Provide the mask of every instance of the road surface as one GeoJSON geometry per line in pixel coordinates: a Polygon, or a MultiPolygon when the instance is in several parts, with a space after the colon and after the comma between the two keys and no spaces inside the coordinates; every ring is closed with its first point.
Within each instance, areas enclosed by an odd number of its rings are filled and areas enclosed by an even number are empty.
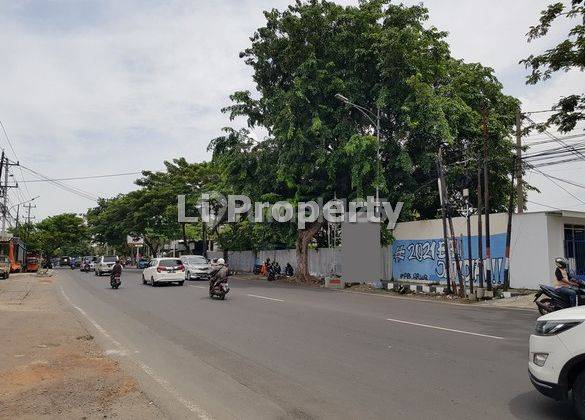
{"type": "Polygon", "coordinates": [[[173,418],[306,419],[383,419],[394,418],[473,419],[483,418],[558,419],[571,417],[570,405],[545,399],[532,388],[527,375],[527,343],[537,312],[417,301],[410,299],[295,287],[254,280],[232,279],[232,290],[225,301],[209,300],[205,282],[189,282],[182,286],[151,287],[141,283],[139,270],[125,270],[120,290],[109,289],[109,278],[64,269],[57,272],[64,303],[72,307],[95,334],[108,354],[118,359],[141,383],[147,393],[173,418]]]}

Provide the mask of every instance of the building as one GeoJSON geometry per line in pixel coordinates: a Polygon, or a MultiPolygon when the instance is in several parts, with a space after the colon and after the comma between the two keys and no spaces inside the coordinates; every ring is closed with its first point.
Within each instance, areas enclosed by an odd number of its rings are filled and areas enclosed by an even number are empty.
{"type": "MultiPolygon", "coordinates": [[[[560,210],[554,211],[513,214],[512,225],[510,271],[510,285],[514,288],[522,288],[537,289],[540,283],[550,284],[554,276],[554,258],[565,257],[577,275],[585,277],[585,212],[560,210]]],[[[394,232],[395,241],[391,247],[391,277],[396,281],[402,280],[446,283],[444,255],[445,256],[442,219],[429,220],[398,223],[394,232]]],[[[470,271],[468,259],[468,241],[465,217],[453,218],[454,229],[462,259],[462,271],[468,284],[471,275],[477,285],[479,277],[478,265],[477,216],[471,216],[472,265],[470,271]]],[[[504,213],[490,214],[490,237],[494,284],[502,284],[504,278],[506,231],[508,215],[504,213]]],[[[455,275],[453,254],[451,252],[452,275],[455,275]]]]}

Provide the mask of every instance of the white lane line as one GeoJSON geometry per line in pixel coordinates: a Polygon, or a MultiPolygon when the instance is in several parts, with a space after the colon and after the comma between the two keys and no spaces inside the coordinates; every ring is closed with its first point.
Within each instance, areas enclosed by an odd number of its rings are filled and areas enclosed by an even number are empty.
{"type": "Polygon", "coordinates": [[[60,286],[60,290],[64,297],[70,305],[82,314],[99,332],[113,343],[116,347],[122,348],[122,345],[115,339],[100,325],[89,316],[83,309],[78,306],[74,305],[68,296],[65,292],[62,286],[60,286]]]}
{"type": "Polygon", "coordinates": [[[411,322],[396,319],[392,319],[388,318],[387,321],[399,323],[416,326],[434,329],[445,331],[458,333],[476,336],[487,338],[501,340],[505,339],[502,337],[496,336],[477,333],[472,332],[453,329],[436,326],[430,325],[411,322]]]}
{"type": "Polygon", "coordinates": [[[263,296],[251,294],[247,294],[247,296],[253,297],[266,300],[281,302],[284,302],[284,300],[263,296]]]}
{"type": "MultiPolygon", "coordinates": [[[[191,412],[197,416],[201,420],[210,420],[213,418],[204,409],[192,401],[184,398],[178,392],[168,381],[158,375],[147,365],[135,359],[135,361],[145,373],[149,376],[178,401],[182,404],[191,412]]],[[[73,304],[61,285],[59,286],[60,290],[67,302],[78,311],[103,335],[114,343],[120,350],[106,350],[105,353],[110,356],[126,356],[129,352],[100,325],[95,321],[81,308],[73,304]]]]}
{"type": "Polygon", "coordinates": [[[149,366],[141,362],[137,362],[143,371],[147,374],[154,380],[164,389],[168,392],[176,399],[182,404],[190,411],[196,415],[200,420],[210,420],[213,418],[205,410],[195,403],[189,400],[182,397],[176,390],[167,380],[163,378],[158,376],[149,366]]]}

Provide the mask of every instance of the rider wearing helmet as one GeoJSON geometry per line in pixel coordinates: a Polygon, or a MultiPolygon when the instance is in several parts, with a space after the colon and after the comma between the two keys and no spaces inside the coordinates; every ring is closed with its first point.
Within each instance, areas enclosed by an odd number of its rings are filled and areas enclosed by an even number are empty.
{"type": "Polygon", "coordinates": [[[575,281],[571,274],[569,272],[567,268],[567,262],[562,258],[555,258],[555,264],[557,267],[555,271],[555,279],[556,277],[555,287],[558,293],[564,296],[569,300],[570,306],[577,306],[577,292],[572,287],[579,287],[579,283],[575,281]]]}
{"type": "Polygon", "coordinates": [[[217,284],[224,280],[228,277],[228,268],[225,264],[225,260],[222,258],[217,259],[217,263],[219,267],[211,274],[210,279],[210,289],[213,289],[215,286],[217,284]]]}

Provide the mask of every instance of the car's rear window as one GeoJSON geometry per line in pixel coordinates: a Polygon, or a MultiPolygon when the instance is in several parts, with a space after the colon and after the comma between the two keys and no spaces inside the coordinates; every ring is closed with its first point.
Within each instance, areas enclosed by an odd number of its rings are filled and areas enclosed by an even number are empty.
{"type": "Polygon", "coordinates": [[[164,259],[159,261],[159,266],[168,267],[173,267],[177,266],[182,265],[182,262],[178,259],[164,259]]]}
{"type": "Polygon", "coordinates": [[[116,256],[104,256],[103,259],[104,262],[109,263],[118,261],[116,256]]]}

